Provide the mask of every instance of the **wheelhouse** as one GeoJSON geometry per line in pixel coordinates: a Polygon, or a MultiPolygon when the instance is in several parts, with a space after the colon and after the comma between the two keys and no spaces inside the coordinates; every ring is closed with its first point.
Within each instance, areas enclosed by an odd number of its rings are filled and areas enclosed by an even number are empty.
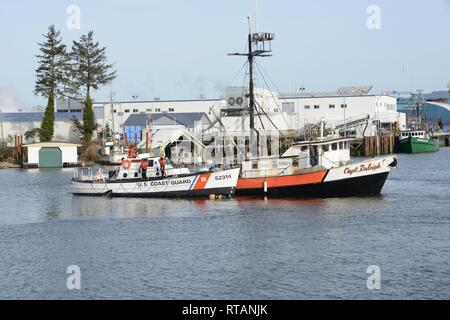
{"type": "Polygon", "coordinates": [[[304,141],[291,146],[281,157],[260,157],[246,161],[242,163],[242,177],[247,178],[266,176],[288,175],[298,173],[316,171],[337,167],[350,163],[350,143],[353,139],[328,139],[330,140],[310,141],[304,141]]]}
{"type": "Polygon", "coordinates": [[[410,138],[414,137],[415,138],[426,138],[426,134],[425,131],[401,131],[399,135],[400,139],[401,140],[410,138]]]}

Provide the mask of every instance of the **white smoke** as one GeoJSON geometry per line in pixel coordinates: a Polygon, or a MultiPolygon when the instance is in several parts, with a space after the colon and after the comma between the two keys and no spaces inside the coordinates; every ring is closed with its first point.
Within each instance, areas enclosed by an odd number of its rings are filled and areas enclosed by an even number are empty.
{"type": "Polygon", "coordinates": [[[18,98],[14,90],[11,86],[6,86],[4,87],[0,87],[0,110],[3,112],[16,112],[20,109],[24,111],[29,111],[30,108],[22,101],[18,98]]]}

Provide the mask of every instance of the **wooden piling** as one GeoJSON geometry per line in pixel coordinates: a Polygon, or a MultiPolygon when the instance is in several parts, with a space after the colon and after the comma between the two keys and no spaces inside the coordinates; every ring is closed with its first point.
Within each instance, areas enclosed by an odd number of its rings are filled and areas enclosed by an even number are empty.
{"type": "Polygon", "coordinates": [[[395,135],[392,134],[388,135],[380,135],[369,137],[365,137],[361,140],[363,145],[360,154],[356,151],[351,155],[360,156],[372,156],[389,154],[393,154],[396,149],[396,143],[397,139],[396,139],[395,135]]]}

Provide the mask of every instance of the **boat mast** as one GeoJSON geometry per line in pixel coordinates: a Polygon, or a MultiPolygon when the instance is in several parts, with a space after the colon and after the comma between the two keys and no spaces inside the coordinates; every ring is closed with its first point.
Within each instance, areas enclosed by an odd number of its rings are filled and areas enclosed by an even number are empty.
{"type": "Polygon", "coordinates": [[[251,30],[248,35],[248,53],[249,75],[249,115],[250,129],[252,132],[255,128],[254,123],[255,97],[254,96],[254,78],[253,71],[254,55],[252,45],[252,41],[251,30]]]}
{"type": "Polygon", "coordinates": [[[256,132],[257,136],[256,146],[258,141],[258,133],[255,129],[255,114],[256,106],[254,90],[254,62],[255,57],[268,57],[272,56],[271,43],[275,35],[272,33],[252,33],[250,19],[248,16],[249,25],[248,42],[248,53],[231,53],[227,55],[232,56],[246,56],[248,61],[249,75],[249,105],[248,109],[249,113],[250,141],[250,149],[254,144],[253,137],[253,133],[256,132]]]}

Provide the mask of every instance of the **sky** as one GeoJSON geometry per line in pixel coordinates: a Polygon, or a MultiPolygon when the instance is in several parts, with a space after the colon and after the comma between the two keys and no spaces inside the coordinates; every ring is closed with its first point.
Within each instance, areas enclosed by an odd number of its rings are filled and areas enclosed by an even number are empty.
{"type": "Polygon", "coordinates": [[[258,61],[270,79],[271,89],[287,92],[297,91],[302,86],[308,91],[330,91],[343,86],[373,85],[373,93],[385,90],[445,90],[450,77],[450,0],[345,0],[341,1],[325,0],[304,1],[300,0],[102,0],[42,0],[38,1],[2,0],[0,4],[0,108],[3,112],[20,110],[33,110],[33,106],[45,104],[45,100],[33,94],[38,43],[50,24],[55,24],[68,47],[84,33],[93,30],[95,38],[106,50],[109,62],[114,63],[118,75],[112,84],[93,93],[96,101],[109,100],[112,91],[116,100],[132,100],[137,95],[137,100],[170,99],[197,99],[202,95],[208,98],[218,98],[227,86],[244,84],[244,73],[239,73],[244,62],[241,57],[227,57],[227,53],[245,50],[246,36],[248,32],[247,16],[256,17],[257,30],[277,34],[272,46],[274,57],[262,58],[258,61]],[[79,9],[79,16],[74,15],[73,6],[79,9]]]}

